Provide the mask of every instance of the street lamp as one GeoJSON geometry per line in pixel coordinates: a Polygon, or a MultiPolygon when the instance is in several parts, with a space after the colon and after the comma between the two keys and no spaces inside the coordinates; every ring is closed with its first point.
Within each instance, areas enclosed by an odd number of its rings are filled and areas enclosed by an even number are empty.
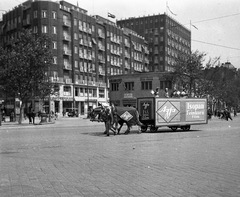
{"type": "Polygon", "coordinates": [[[1,124],[2,120],[2,110],[1,107],[2,109],[2,104],[4,101],[5,100],[0,100],[0,127],[2,123],[1,124]]]}

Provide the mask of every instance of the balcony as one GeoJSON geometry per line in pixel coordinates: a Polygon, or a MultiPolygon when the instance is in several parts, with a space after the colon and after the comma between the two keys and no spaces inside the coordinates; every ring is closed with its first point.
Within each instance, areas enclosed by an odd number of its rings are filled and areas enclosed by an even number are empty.
{"type": "Polygon", "coordinates": [[[105,64],[105,59],[100,59],[99,57],[99,63],[104,64],[105,64]]]}
{"type": "Polygon", "coordinates": [[[67,41],[71,41],[71,36],[70,35],[64,34],[63,36],[63,40],[67,41]]]}
{"type": "Polygon", "coordinates": [[[105,49],[103,45],[98,45],[98,49],[102,51],[105,51],[105,49]]]}
{"type": "Polygon", "coordinates": [[[63,20],[63,26],[70,27],[71,27],[71,21],[65,20],[63,20]]]}
{"type": "Polygon", "coordinates": [[[72,54],[71,50],[67,49],[63,49],[63,55],[71,56],[72,54]]]}
{"type": "Polygon", "coordinates": [[[126,47],[130,47],[130,43],[126,42],[124,43],[126,47]]]}
{"type": "Polygon", "coordinates": [[[98,36],[101,38],[105,38],[105,37],[104,33],[98,33],[98,36]]]}
{"type": "Polygon", "coordinates": [[[72,79],[66,78],[65,77],[64,81],[67,85],[68,84],[72,83],[72,79]]]}
{"type": "Polygon", "coordinates": [[[63,66],[64,69],[67,70],[72,70],[72,65],[66,62],[65,62],[63,66]]]}
{"type": "Polygon", "coordinates": [[[105,75],[105,71],[104,70],[100,70],[102,71],[99,71],[99,75],[105,75]]]}
{"type": "Polygon", "coordinates": [[[50,81],[53,82],[59,82],[59,77],[50,77],[50,81]]]}

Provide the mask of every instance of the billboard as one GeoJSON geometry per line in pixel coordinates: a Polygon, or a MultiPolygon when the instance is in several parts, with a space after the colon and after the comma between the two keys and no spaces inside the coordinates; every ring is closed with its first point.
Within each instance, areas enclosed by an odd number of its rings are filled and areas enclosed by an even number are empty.
{"type": "Polygon", "coordinates": [[[168,98],[170,99],[162,98],[155,98],[155,126],[163,126],[174,125],[195,124],[202,124],[207,123],[207,99],[198,99],[192,98],[194,99],[188,98],[187,99],[181,98],[176,99],[168,98]]]}

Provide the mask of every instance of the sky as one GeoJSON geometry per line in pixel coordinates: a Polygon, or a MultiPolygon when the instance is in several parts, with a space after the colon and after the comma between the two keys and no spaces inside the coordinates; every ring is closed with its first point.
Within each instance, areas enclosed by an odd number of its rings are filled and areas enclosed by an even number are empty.
{"type": "MultiPolygon", "coordinates": [[[[220,56],[220,62],[223,63],[228,61],[232,63],[236,68],[240,68],[240,0],[193,0],[64,0],[87,10],[89,15],[99,15],[107,18],[107,12],[109,12],[115,15],[115,19],[108,18],[109,19],[114,22],[123,19],[131,17],[139,17],[156,14],[162,14],[165,12],[177,21],[191,30],[192,35],[192,39],[191,43],[193,52],[197,50],[206,53],[205,62],[220,56]]],[[[0,0],[0,10],[10,10],[14,7],[25,1],[23,0],[0,0]]],[[[0,16],[3,12],[5,11],[0,11],[0,16]]]]}

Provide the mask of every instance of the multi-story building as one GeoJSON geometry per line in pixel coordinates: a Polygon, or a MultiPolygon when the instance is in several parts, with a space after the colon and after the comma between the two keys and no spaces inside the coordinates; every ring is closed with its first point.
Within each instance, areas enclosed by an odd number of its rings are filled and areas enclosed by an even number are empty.
{"type": "MultiPolygon", "coordinates": [[[[121,28],[111,21],[99,16],[92,16],[88,15],[87,11],[77,6],[71,4],[65,1],[60,1],[56,2],[43,0],[29,0],[14,8],[10,11],[4,14],[0,23],[0,44],[4,47],[9,44],[10,39],[17,38],[19,31],[23,28],[32,29],[33,33],[40,34],[48,34],[52,39],[53,64],[50,71],[51,80],[59,85],[59,92],[58,96],[52,96],[50,101],[45,102],[46,111],[53,111],[61,113],[73,109],[78,110],[79,114],[86,114],[89,108],[96,106],[98,102],[103,102],[108,100],[108,75],[125,74],[145,72],[149,70],[149,62],[148,57],[149,53],[147,43],[144,38],[133,31],[125,28],[121,28]]],[[[36,101],[32,101],[27,105],[33,105],[36,111],[41,109],[40,103],[36,101]]]]}
{"type": "Polygon", "coordinates": [[[190,54],[191,50],[191,32],[185,27],[175,20],[169,16],[165,14],[159,14],[161,15],[156,15],[140,17],[132,17],[127,19],[119,20],[117,21],[117,25],[131,29],[135,31],[140,35],[144,37],[149,44],[149,50],[150,52],[149,59],[151,67],[150,66],[150,71],[160,71],[162,72],[167,71],[171,71],[173,70],[172,66],[174,63],[177,57],[180,53],[190,54]]]}

